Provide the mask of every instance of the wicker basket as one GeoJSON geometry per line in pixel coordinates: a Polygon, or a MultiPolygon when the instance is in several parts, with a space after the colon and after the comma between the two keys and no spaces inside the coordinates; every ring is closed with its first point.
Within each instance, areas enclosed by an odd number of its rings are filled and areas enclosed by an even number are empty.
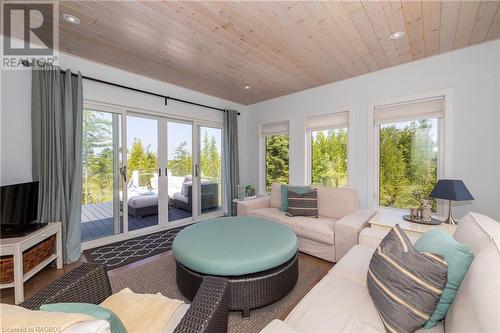
{"type": "MultiPolygon", "coordinates": [[[[39,264],[48,258],[53,254],[53,250],[56,238],[53,234],[52,236],[28,249],[23,252],[23,273],[27,273],[39,264]]],[[[14,280],[14,263],[13,256],[2,256],[0,259],[0,283],[12,283],[14,280]]]]}

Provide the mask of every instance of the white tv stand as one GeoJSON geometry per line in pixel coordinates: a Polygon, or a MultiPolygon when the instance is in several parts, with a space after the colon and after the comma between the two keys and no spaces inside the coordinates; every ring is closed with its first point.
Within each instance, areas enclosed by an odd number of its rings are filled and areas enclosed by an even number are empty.
{"type": "Polygon", "coordinates": [[[50,222],[48,225],[31,233],[24,237],[8,238],[0,240],[0,255],[3,256],[12,255],[14,260],[14,282],[5,284],[0,284],[0,289],[14,287],[15,291],[15,303],[18,304],[24,302],[24,282],[32,277],[38,272],[55,260],[56,262],[57,269],[61,269],[63,265],[62,258],[62,243],[61,222],[50,222]],[[23,271],[23,251],[24,251],[55,234],[56,236],[56,243],[54,249],[54,253],[49,257],[31,270],[24,274],[23,271]]]}

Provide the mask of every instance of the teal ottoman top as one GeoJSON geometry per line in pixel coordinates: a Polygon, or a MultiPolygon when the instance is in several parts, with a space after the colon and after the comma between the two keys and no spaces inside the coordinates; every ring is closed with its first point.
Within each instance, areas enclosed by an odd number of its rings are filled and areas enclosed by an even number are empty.
{"type": "Polygon", "coordinates": [[[179,232],[172,245],[174,255],[177,261],[186,267],[198,273],[223,276],[236,276],[264,271],[279,266],[292,258],[297,251],[297,238],[294,232],[287,226],[264,219],[249,217],[224,217],[201,222],[188,227],[179,232]]]}

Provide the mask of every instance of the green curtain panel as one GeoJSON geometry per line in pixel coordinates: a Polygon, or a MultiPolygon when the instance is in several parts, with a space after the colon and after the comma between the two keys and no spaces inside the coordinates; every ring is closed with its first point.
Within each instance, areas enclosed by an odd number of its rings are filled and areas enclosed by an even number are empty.
{"type": "Polygon", "coordinates": [[[33,68],[32,69],[32,163],[33,180],[39,180],[39,192],[38,217],[41,222],[62,221],[63,249],[64,259],[66,263],[77,261],[80,257],[81,247],[80,237],[81,219],[81,176],[82,172],[81,155],[83,101],[82,88],[82,78],[79,72],[77,76],[72,75],[71,71],[61,72],[58,67],[33,68]]]}
{"type": "Polygon", "coordinates": [[[223,124],[223,172],[224,174],[223,179],[225,198],[227,210],[227,215],[232,216],[236,215],[236,205],[233,201],[233,199],[237,198],[237,186],[239,183],[239,169],[238,146],[238,115],[237,111],[231,110],[225,110],[223,124]]]}

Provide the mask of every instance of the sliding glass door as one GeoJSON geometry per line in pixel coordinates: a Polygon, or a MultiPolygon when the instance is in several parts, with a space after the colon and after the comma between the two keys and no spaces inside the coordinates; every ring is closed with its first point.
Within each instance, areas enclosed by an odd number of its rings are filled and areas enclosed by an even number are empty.
{"type": "Polygon", "coordinates": [[[168,220],[171,222],[193,217],[194,190],[193,185],[193,126],[191,122],[187,122],[167,120],[167,174],[166,172],[168,191],[168,220]]]}
{"type": "Polygon", "coordinates": [[[161,195],[163,183],[159,180],[161,171],[160,167],[161,163],[160,149],[159,144],[160,118],[143,115],[127,115],[127,166],[126,170],[127,194],[128,231],[132,231],[149,227],[157,226],[162,223],[166,223],[167,217],[159,212],[166,211],[164,196],[161,195]]]}
{"type": "Polygon", "coordinates": [[[82,158],[82,185],[81,238],[82,242],[94,240],[119,234],[123,232],[123,217],[121,213],[121,203],[122,183],[120,173],[122,165],[122,115],[118,113],[106,112],[89,109],[84,109],[83,113],[82,158]]]}
{"type": "Polygon", "coordinates": [[[82,242],[90,242],[88,246],[94,246],[136,235],[155,231],[172,223],[179,224],[198,219],[222,214],[222,129],[214,125],[194,121],[174,119],[161,116],[131,112],[125,110],[106,108],[95,110],[87,107],[84,111],[82,155],[83,161],[82,194],[82,227],[81,238],[82,242]]]}
{"type": "Polygon", "coordinates": [[[221,212],[222,210],[222,129],[217,127],[202,126],[198,126],[198,149],[199,155],[197,163],[197,167],[198,189],[199,187],[198,196],[199,200],[198,211],[200,215],[221,212]]]}

